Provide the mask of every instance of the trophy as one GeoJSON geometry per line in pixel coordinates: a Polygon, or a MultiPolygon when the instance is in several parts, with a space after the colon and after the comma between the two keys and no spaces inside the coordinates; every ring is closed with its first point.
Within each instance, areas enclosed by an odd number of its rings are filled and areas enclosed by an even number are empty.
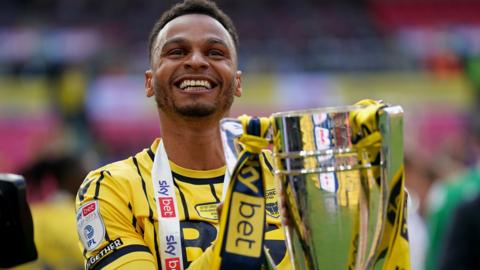
{"type": "MultiPolygon", "coordinates": [[[[400,106],[386,106],[378,111],[377,123],[381,137],[379,144],[359,146],[358,135],[353,131],[363,127],[354,127],[353,113],[365,107],[359,106],[347,106],[275,113],[271,116],[272,124],[271,140],[273,145],[274,171],[288,217],[288,225],[285,229],[286,243],[293,269],[309,270],[320,269],[381,269],[383,263],[378,253],[385,226],[387,211],[389,182],[403,165],[403,112],[400,106]],[[379,159],[373,162],[368,153],[380,152],[379,159]]],[[[241,146],[235,144],[235,138],[239,136],[241,125],[234,119],[224,119],[221,123],[221,132],[227,159],[227,173],[235,165],[235,155],[241,146]]]]}

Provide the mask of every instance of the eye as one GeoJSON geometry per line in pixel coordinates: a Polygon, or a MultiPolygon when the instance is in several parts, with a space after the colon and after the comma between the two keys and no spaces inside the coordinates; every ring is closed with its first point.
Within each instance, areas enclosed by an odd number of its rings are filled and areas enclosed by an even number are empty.
{"type": "Polygon", "coordinates": [[[225,56],[225,53],[222,51],[218,49],[211,49],[208,51],[208,55],[210,56],[217,57],[221,57],[225,56]]]}
{"type": "Polygon", "coordinates": [[[185,50],[184,50],[180,48],[174,48],[176,49],[169,50],[167,53],[168,56],[179,57],[185,55],[185,50]]]}

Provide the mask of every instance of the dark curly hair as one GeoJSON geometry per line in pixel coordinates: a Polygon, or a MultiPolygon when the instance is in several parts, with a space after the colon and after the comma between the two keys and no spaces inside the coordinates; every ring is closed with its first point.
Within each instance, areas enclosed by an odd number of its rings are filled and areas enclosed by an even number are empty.
{"type": "Polygon", "coordinates": [[[152,62],[152,58],[153,48],[158,34],[168,22],[180,16],[190,14],[203,14],[211,17],[220,22],[230,35],[234,42],[236,48],[238,48],[239,38],[235,27],[230,17],[223,12],[215,3],[207,0],[186,0],[183,2],[175,5],[163,13],[162,15],[153,27],[150,33],[148,44],[150,62],[152,62]]]}

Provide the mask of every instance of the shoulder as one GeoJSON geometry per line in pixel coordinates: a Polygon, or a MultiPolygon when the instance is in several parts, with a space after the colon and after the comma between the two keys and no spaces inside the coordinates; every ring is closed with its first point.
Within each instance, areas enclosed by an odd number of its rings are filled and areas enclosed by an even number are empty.
{"type": "Polygon", "coordinates": [[[140,173],[143,173],[151,169],[153,162],[147,152],[147,148],[135,155],[119,161],[113,162],[98,168],[89,172],[86,177],[85,181],[96,178],[106,178],[110,181],[127,181],[140,173]]]}
{"type": "Polygon", "coordinates": [[[76,201],[77,199],[77,204],[88,201],[90,199],[96,199],[103,194],[106,196],[112,196],[115,194],[126,194],[131,193],[141,185],[143,180],[150,179],[150,171],[153,163],[148,155],[146,150],[145,150],[137,154],[126,159],[111,163],[89,172],[85,178],[78,191],[76,201]]]}
{"type": "Polygon", "coordinates": [[[94,170],[90,171],[87,175],[87,179],[93,178],[96,177],[103,177],[115,179],[120,179],[127,173],[133,170],[134,165],[130,156],[129,158],[102,166],[94,170]]]}

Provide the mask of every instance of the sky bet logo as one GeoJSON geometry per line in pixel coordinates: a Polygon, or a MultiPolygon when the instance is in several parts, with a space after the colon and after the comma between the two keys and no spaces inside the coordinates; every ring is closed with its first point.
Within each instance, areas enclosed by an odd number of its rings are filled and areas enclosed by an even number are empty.
{"type": "Polygon", "coordinates": [[[176,256],[176,250],[175,245],[178,243],[175,241],[175,237],[172,235],[167,235],[166,237],[167,245],[166,250],[165,252],[170,255],[172,256],[176,256]]]}
{"type": "Polygon", "coordinates": [[[158,192],[164,196],[168,196],[169,194],[168,195],[169,184],[168,186],[167,181],[164,180],[162,181],[157,182],[159,183],[159,188],[158,192]]]}
{"type": "Polygon", "coordinates": [[[174,258],[166,258],[165,261],[165,266],[167,270],[180,270],[180,266],[181,268],[179,257],[174,257],[177,256],[176,252],[176,248],[177,242],[174,235],[167,235],[166,238],[166,248],[165,253],[166,253],[173,257],[174,258]]]}
{"type": "Polygon", "coordinates": [[[180,262],[179,257],[174,257],[176,258],[169,258],[165,259],[165,262],[166,270],[180,270],[180,262]]]}
{"type": "Polygon", "coordinates": [[[176,216],[175,210],[174,207],[173,198],[171,197],[160,197],[156,198],[158,199],[161,215],[164,218],[175,218],[176,216]]]}

